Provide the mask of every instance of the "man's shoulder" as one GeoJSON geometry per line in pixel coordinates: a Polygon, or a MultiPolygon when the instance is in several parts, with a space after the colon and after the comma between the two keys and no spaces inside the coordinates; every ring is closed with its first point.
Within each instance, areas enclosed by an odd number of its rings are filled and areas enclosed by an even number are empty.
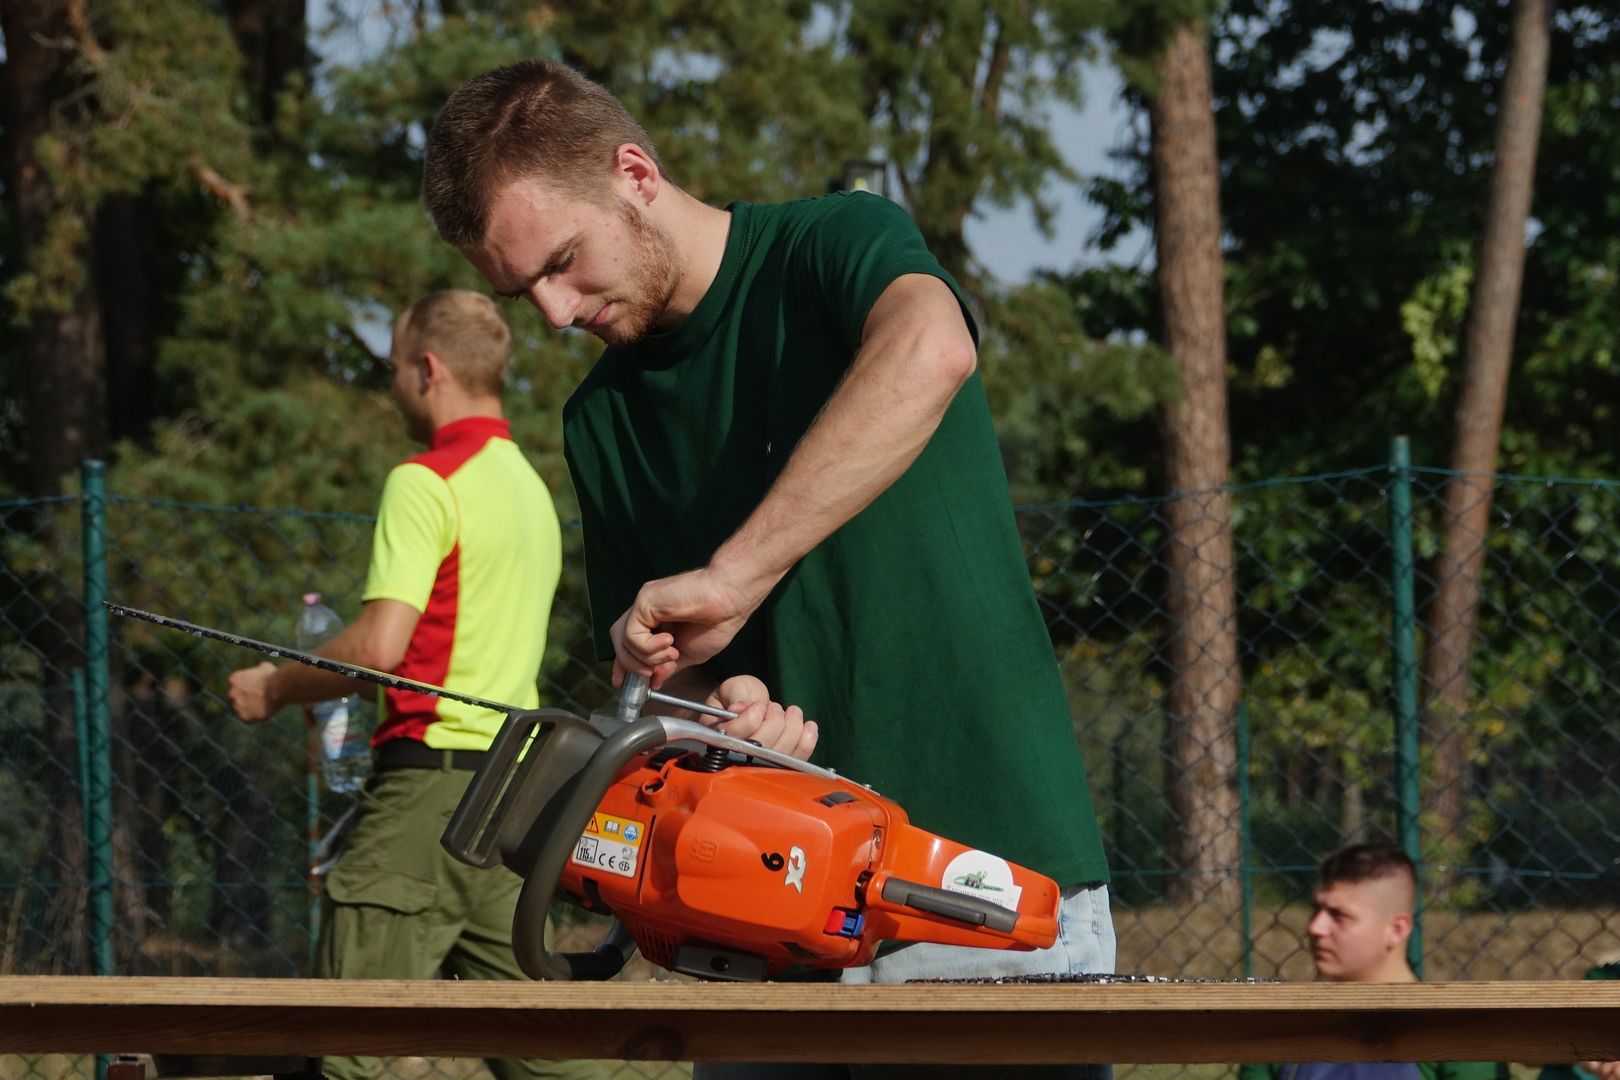
{"type": "Polygon", "coordinates": [[[377,515],[379,519],[393,519],[398,515],[412,516],[429,507],[447,508],[453,504],[448,482],[439,472],[414,459],[409,459],[394,466],[387,475],[379,499],[377,515]]]}
{"type": "Polygon", "coordinates": [[[912,227],[910,215],[893,201],[870,192],[856,191],[835,193],[776,203],[735,205],[747,207],[750,227],[767,239],[773,236],[793,237],[827,229],[848,229],[857,230],[897,226],[912,227]]]}
{"type": "Polygon", "coordinates": [[[385,479],[384,486],[385,497],[390,490],[404,488],[416,489],[420,488],[437,489],[445,486],[445,480],[442,471],[433,467],[433,463],[430,457],[431,451],[427,451],[400,462],[391,468],[385,479]]]}
{"type": "Polygon", "coordinates": [[[565,436],[583,420],[585,415],[592,410],[596,401],[609,382],[608,370],[617,362],[614,348],[608,347],[578,384],[565,402],[562,413],[565,436]]]}

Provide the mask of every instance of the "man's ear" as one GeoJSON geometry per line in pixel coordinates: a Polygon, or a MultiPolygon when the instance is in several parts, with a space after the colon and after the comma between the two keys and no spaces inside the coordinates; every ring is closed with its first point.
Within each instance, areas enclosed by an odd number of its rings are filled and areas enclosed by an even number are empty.
{"type": "Polygon", "coordinates": [[[452,377],[446,364],[434,351],[424,351],[417,360],[421,391],[425,393],[430,387],[441,385],[452,377]]]}
{"type": "Polygon", "coordinates": [[[628,195],[646,204],[653,202],[660,192],[662,177],[657,164],[645,150],[633,142],[620,145],[615,154],[615,180],[617,185],[622,185],[628,195]]]}
{"type": "Polygon", "coordinates": [[[1403,949],[1411,935],[1414,923],[1412,913],[1402,912],[1393,916],[1388,929],[1388,944],[1391,950],[1403,949]]]}

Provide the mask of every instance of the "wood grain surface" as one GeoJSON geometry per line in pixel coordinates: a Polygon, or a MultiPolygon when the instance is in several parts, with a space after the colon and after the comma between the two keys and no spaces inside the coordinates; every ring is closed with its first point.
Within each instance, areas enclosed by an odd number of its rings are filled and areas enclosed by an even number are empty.
{"type": "Polygon", "coordinates": [[[249,1055],[341,1053],[627,1059],[980,1063],[1504,1060],[1529,1063],[1620,1058],[1620,983],[1527,981],[1396,985],[1195,983],[841,986],[835,984],[545,983],[22,976],[0,978],[0,1053],[99,1052],[249,1055]]]}

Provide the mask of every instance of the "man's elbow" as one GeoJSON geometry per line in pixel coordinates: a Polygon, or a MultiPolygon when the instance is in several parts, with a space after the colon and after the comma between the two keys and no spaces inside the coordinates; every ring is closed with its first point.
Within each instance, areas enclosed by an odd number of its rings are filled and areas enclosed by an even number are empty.
{"type": "Polygon", "coordinates": [[[941,385],[947,386],[953,395],[975,372],[977,361],[976,349],[971,338],[957,339],[953,338],[940,342],[935,350],[933,367],[941,385]]]}
{"type": "Polygon", "coordinates": [[[974,372],[978,367],[978,350],[974,346],[974,337],[949,343],[941,351],[940,366],[954,387],[959,387],[974,376],[974,372]]]}
{"type": "Polygon", "coordinates": [[[361,666],[380,672],[393,673],[403,662],[406,650],[406,643],[373,640],[367,642],[362,651],[361,666]]]}

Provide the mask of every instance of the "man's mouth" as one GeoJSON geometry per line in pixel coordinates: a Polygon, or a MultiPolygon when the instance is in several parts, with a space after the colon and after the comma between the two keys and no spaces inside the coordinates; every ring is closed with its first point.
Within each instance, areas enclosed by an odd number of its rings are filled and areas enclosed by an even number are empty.
{"type": "Polygon", "coordinates": [[[612,302],[606,302],[584,325],[585,329],[590,330],[599,328],[606,323],[606,316],[612,306],[612,302]]]}

